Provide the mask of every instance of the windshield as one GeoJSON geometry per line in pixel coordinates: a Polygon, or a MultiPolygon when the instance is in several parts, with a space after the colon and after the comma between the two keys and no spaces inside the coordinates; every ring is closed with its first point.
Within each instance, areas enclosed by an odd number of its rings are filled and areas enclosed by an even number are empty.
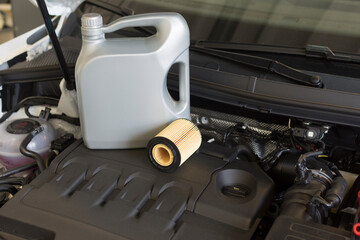
{"type": "Polygon", "coordinates": [[[307,44],[326,46],[336,51],[356,53],[360,52],[360,1],[342,0],[181,0],[138,0],[134,1],[123,1],[119,4],[116,0],[111,2],[123,7],[129,8],[138,13],[161,11],[171,11],[178,12],[184,16],[189,24],[192,40],[204,40],[284,46],[304,48],[307,44]]]}

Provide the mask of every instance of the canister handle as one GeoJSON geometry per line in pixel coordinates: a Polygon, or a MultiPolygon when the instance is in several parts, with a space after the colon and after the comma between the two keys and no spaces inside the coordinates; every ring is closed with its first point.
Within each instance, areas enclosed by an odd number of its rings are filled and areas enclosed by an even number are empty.
{"type": "Polygon", "coordinates": [[[109,24],[102,27],[103,33],[110,33],[122,29],[130,27],[155,27],[159,35],[169,35],[174,28],[177,24],[179,17],[183,19],[181,15],[177,13],[148,13],[150,14],[145,14],[133,15],[120,18],[109,24]]]}
{"type": "Polygon", "coordinates": [[[179,63],[179,102],[177,103],[176,112],[178,114],[182,111],[189,105],[190,101],[190,94],[189,73],[189,54],[188,50],[186,50],[177,58],[176,63],[179,63]]]}

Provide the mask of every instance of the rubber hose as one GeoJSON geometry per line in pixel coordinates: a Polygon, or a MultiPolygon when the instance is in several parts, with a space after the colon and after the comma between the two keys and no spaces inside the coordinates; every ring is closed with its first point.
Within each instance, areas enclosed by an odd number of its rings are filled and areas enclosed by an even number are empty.
{"type": "Polygon", "coordinates": [[[239,145],[236,147],[237,151],[237,155],[243,154],[250,159],[251,162],[257,162],[258,160],[258,159],[252,150],[246,145],[239,145]]]}
{"type": "Polygon", "coordinates": [[[28,150],[27,147],[27,146],[36,135],[43,131],[43,128],[41,127],[37,127],[39,128],[35,128],[32,132],[28,134],[22,142],[19,149],[22,154],[27,157],[33,158],[36,162],[41,172],[45,169],[44,165],[44,161],[41,156],[37,153],[33,151],[28,150]]]}
{"type": "Polygon", "coordinates": [[[5,177],[7,177],[24,171],[35,168],[38,166],[37,163],[28,163],[30,164],[25,164],[25,165],[8,170],[1,173],[0,174],[0,178],[5,177]]]}
{"type": "Polygon", "coordinates": [[[335,178],[334,178],[330,188],[326,193],[325,197],[324,198],[329,204],[328,208],[333,208],[338,207],[341,203],[344,197],[346,189],[347,189],[347,184],[346,180],[342,177],[337,177],[335,178]]]}
{"type": "Polygon", "coordinates": [[[4,178],[0,178],[0,184],[4,184],[17,185],[25,185],[26,181],[24,178],[20,177],[2,177],[4,178]]]}
{"type": "Polygon", "coordinates": [[[17,193],[17,189],[14,186],[6,184],[1,184],[0,187],[0,192],[7,192],[13,195],[16,193],[17,193]]]}

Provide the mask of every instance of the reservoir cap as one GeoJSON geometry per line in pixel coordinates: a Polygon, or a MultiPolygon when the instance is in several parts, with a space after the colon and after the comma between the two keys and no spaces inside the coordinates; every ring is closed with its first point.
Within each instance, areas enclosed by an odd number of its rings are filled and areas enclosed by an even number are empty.
{"type": "Polygon", "coordinates": [[[36,128],[40,126],[40,124],[38,121],[31,119],[20,119],[12,122],[7,126],[6,130],[8,133],[15,134],[27,134],[31,132],[36,128]]]}
{"type": "Polygon", "coordinates": [[[89,28],[99,28],[103,26],[103,20],[101,15],[96,13],[86,13],[88,14],[84,14],[81,19],[81,23],[82,27],[89,28]]]}

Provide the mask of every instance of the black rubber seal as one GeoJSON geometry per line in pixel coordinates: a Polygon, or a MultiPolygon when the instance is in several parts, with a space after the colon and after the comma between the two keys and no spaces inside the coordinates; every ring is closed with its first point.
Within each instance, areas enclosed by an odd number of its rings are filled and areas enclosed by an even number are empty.
{"type": "Polygon", "coordinates": [[[38,121],[31,119],[19,119],[12,122],[7,126],[6,130],[8,133],[17,134],[27,134],[33,131],[35,128],[40,127],[40,123],[38,121]]]}
{"type": "Polygon", "coordinates": [[[179,151],[177,147],[173,142],[166,138],[162,137],[156,137],[152,139],[148,143],[147,147],[147,151],[148,157],[150,161],[155,167],[164,172],[170,173],[175,171],[180,165],[181,161],[181,156],[179,151]],[[171,165],[167,166],[163,166],[157,163],[154,158],[152,154],[152,151],[155,145],[157,145],[158,144],[163,144],[167,146],[172,152],[174,157],[173,162],[171,165]]]}

